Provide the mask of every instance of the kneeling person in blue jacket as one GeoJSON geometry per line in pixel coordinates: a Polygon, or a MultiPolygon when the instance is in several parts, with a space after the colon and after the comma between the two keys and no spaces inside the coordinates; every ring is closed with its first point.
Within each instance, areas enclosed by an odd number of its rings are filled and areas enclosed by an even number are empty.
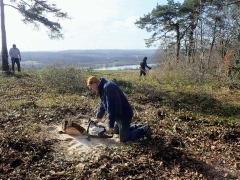
{"type": "Polygon", "coordinates": [[[87,81],[87,85],[91,91],[99,94],[100,98],[100,103],[96,115],[96,119],[95,123],[101,122],[101,120],[107,111],[108,123],[108,127],[106,130],[106,134],[113,134],[113,129],[115,132],[119,132],[120,142],[134,141],[145,136],[149,139],[151,138],[150,129],[148,125],[145,126],[131,125],[131,121],[133,116],[133,110],[126,97],[122,90],[114,83],[103,78],[98,78],[94,76],[90,76],[87,81]]]}

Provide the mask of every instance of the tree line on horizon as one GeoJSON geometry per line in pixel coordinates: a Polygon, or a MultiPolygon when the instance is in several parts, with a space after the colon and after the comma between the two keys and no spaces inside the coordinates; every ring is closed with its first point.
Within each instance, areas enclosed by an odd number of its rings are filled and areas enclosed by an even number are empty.
{"type": "Polygon", "coordinates": [[[62,64],[66,64],[70,66],[72,65],[76,67],[83,68],[92,68],[94,69],[99,68],[116,66],[133,65],[138,65],[142,59],[146,56],[148,57],[148,62],[151,63],[155,62],[155,54],[156,50],[147,49],[145,50],[109,50],[65,50],[56,52],[48,51],[26,52],[21,52],[22,58],[22,64],[25,69],[41,69],[44,67],[58,64],[58,65],[62,64]]]}

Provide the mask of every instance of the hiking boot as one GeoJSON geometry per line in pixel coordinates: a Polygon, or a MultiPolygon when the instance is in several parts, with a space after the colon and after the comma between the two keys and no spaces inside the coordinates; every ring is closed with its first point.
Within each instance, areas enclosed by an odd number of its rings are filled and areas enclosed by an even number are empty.
{"type": "Polygon", "coordinates": [[[149,125],[147,125],[143,128],[145,128],[145,133],[146,131],[145,136],[147,139],[148,140],[152,139],[151,138],[151,130],[149,125]]]}

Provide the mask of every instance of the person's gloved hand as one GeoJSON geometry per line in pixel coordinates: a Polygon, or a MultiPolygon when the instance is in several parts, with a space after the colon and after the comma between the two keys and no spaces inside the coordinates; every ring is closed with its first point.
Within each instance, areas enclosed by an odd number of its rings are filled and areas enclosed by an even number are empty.
{"type": "Polygon", "coordinates": [[[105,132],[107,134],[113,134],[113,129],[115,128],[107,128],[105,132]]]}
{"type": "Polygon", "coordinates": [[[149,67],[149,71],[150,70],[153,68],[149,67]]]}
{"type": "Polygon", "coordinates": [[[95,121],[94,119],[94,123],[98,123],[103,121],[99,118],[98,117],[95,121]]]}
{"type": "Polygon", "coordinates": [[[21,58],[18,59],[21,61],[21,58]]]}

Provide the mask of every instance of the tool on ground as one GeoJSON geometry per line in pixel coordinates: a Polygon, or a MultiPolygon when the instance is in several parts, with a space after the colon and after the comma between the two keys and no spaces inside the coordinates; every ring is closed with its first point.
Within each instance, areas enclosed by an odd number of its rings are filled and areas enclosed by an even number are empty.
{"type": "Polygon", "coordinates": [[[87,126],[86,134],[90,136],[91,137],[106,138],[111,138],[113,137],[113,133],[112,135],[109,135],[105,134],[106,128],[102,125],[96,123],[89,118],[88,123],[88,128],[87,126]]]}

